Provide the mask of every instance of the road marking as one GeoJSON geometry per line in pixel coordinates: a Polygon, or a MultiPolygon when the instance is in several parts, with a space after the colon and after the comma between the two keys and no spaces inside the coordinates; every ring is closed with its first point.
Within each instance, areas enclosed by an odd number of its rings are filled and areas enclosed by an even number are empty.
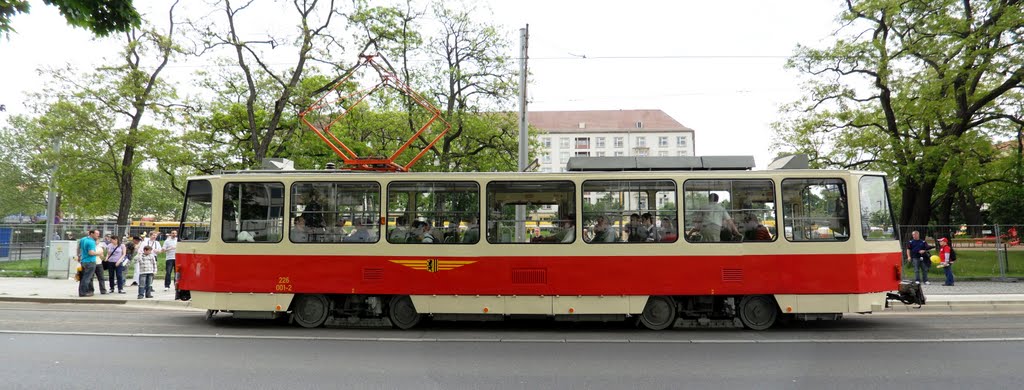
{"type": "Polygon", "coordinates": [[[954,343],[977,342],[1024,342],[1024,337],[992,338],[950,338],[928,339],[769,339],[747,340],[717,339],[610,339],[606,340],[592,339],[544,339],[500,338],[461,338],[455,339],[433,338],[358,337],[310,336],[227,335],[217,334],[161,334],[127,333],[73,332],[0,330],[0,334],[79,336],[135,337],[152,338],[185,338],[230,339],[282,340],[305,341],[346,341],[369,342],[394,342],[398,343],[409,342],[462,342],[485,343],[626,343],[649,344],[798,344],[821,343],[954,343]]]}

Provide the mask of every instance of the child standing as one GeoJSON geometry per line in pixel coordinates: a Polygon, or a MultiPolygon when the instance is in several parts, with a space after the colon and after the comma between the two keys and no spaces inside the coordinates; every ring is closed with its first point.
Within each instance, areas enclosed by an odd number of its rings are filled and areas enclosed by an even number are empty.
{"type": "Polygon", "coordinates": [[[952,249],[947,238],[944,237],[939,239],[940,249],[939,255],[941,260],[940,268],[944,268],[946,280],[944,286],[954,286],[954,277],[952,267],[952,262],[953,260],[951,255],[952,249]]]}
{"type": "Polygon", "coordinates": [[[147,245],[143,249],[143,253],[136,255],[136,266],[139,270],[140,277],[139,282],[139,290],[137,299],[149,298],[153,298],[152,293],[152,286],[153,280],[157,267],[157,261],[156,257],[153,253],[152,247],[147,245]]]}

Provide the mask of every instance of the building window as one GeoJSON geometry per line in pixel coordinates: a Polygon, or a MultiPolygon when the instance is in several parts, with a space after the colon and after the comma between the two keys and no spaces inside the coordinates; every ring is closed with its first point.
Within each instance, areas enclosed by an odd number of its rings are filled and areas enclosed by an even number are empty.
{"type": "Polygon", "coordinates": [[[684,150],[678,150],[677,152],[677,156],[686,156],[688,155],[688,151],[684,150]]]}
{"type": "Polygon", "coordinates": [[[642,136],[638,136],[637,138],[636,136],[636,146],[639,147],[646,147],[646,137],[642,136]]]}
{"type": "Polygon", "coordinates": [[[670,180],[622,180],[620,181],[584,181],[583,186],[583,198],[593,200],[583,208],[583,237],[587,243],[604,243],[627,242],[632,243],[675,242],[679,234],[675,228],[677,218],[675,201],[676,193],[676,184],[670,180]]]}
{"type": "Polygon", "coordinates": [[[476,244],[479,240],[479,185],[474,182],[392,182],[388,187],[388,223],[394,222],[394,228],[389,229],[387,239],[389,243],[412,244],[443,243],[450,244],[476,244]]]}
{"type": "Polygon", "coordinates": [[[679,147],[686,147],[687,145],[687,140],[685,136],[677,136],[676,139],[676,146],[679,147]]]}
{"type": "Polygon", "coordinates": [[[545,154],[542,155],[542,163],[549,164],[550,164],[552,159],[550,154],[545,153],[545,154]]]}
{"type": "Polygon", "coordinates": [[[684,184],[684,220],[686,235],[686,240],[690,242],[743,242],[772,241],[776,235],[776,207],[774,185],[771,180],[726,180],[687,180],[684,184]]]}
{"type": "Polygon", "coordinates": [[[605,138],[603,137],[596,137],[595,140],[595,147],[599,149],[601,149],[605,148],[605,138]]]}
{"type": "Polygon", "coordinates": [[[563,149],[568,149],[570,146],[570,141],[568,137],[561,137],[559,141],[560,143],[560,148],[563,149]]]}
{"type": "Polygon", "coordinates": [[[669,155],[668,152],[669,151],[659,151],[658,154],[658,156],[664,157],[669,155]]]}
{"type": "Polygon", "coordinates": [[[642,128],[643,128],[643,122],[639,121],[637,121],[635,125],[635,127],[639,129],[642,128]]]}
{"type": "Polygon", "coordinates": [[[302,243],[348,242],[355,243],[374,243],[379,241],[380,195],[380,185],[375,182],[300,182],[292,185],[291,189],[290,228],[289,236],[291,242],[302,243]]]}
{"type": "Polygon", "coordinates": [[[849,224],[845,181],[838,179],[786,179],[782,181],[784,232],[786,238],[791,241],[845,241],[849,239],[849,224]]]}
{"type": "Polygon", "coordinates": [[[580,157],[588,157],[590,156],[590,152],[575,152],[575,156],[580,157]]]}
{"type": "Polygon", "coordinates": [[[614,137],[614,148],[623,148],[624,146],[624,138],[622,137],[614,137]]]}
{"type": "Polygon", "coordinates": [[[274,243],[282,241],[284,211],[284,185],[280,183],[228,183],[224,188],[222,218],[222,241],[227,242],[253,242],[274,243]]]}
{"type": "Polygon", "coordinates": [[[595,154],[596,157],[605,157],[606,153],[603,151],[596,151],[595,154]]]}
{"type": "Polygon", "coordinates": [[[559,156],[560,158],[559,164],[566,164],[569,158],[569,152],[567,151],[562,151],[559,156]]]}
{"type": "Polygon", "coordinates": [[[542,146],[545,148],[550,149],[551,147],[551,138],[549,137],[543,137],[542,140],[542,146]]]}
{"type": "Polygon", "coordinates": [[[624,156],[624,153],[621,151],[615,151],[614,154],[615,157],[620,157],[624,156]]]}
{"type": "Polygon", "coordinates": [[[576,138],[575,139],[576,149],[589,149],[590,147],[590,138],[588,137],[578,137],[576,138]]]}
{"type": "Polygon", "coordinates": [[[658,146],[661,147],[668,147],[669,145],[668,137],[666,136],[661,136],[663,137],[658,137],[658,146]]]}

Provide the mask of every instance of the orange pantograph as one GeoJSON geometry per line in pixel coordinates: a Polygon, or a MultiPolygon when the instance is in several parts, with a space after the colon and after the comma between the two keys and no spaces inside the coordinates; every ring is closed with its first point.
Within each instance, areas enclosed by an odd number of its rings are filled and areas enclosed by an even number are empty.
{"type": "Polygon", "coordinates": [[[339,81],[319,99],[299,115],[301,121],[318,135],[342,160],[348,169],[359,170],[402,172],[407,171],[448,132],[451,126],[449,122],[442,118],[440,110],[425,99],[397,76],[386,59],[378,54],[371,55],[361,54],[359,62],[339,81]],[[414,134],[389,157],[360,157],[333,134],[331,128],[368,96],[385,87],[390,87],[408,96],[419,106],[426,110],[431,116],[414,134]],[[347,95],[338,90],[353,77],[359,69],[370,66],[380,76],[380,81],[374,85],[347,95]],[[442,130],[414,157],[404,166],[394,161],[432,125],[437,120],[443,125],[442,130]],[[352,103],[342,107],[343,111],[331,120],[320,126],[307,120],[307,115],[326,107],[341,105],[345,100],[352,103]],[[339,91],[339,98],[326,100],[335,91],[339,91]],[[377,61],[383,61],[383,65],[377,61]]]}

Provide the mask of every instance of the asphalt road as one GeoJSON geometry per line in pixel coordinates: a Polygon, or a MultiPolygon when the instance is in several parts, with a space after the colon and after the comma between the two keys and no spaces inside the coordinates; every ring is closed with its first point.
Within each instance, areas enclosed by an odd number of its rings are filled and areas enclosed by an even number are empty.
{"type": "Polygon", "coordinates": [[[124,306],[0,303],[0,374],[4,388],[268,388],[676,388],[886,388],[1019,388],[1023,341],[995,341],[1001,338],[1023,339],[1024,315],[869,315],[758,332],[729,329],[650,332],[616,324],[570,324],[541,321],[521,321],[491,324],[436,323],[413,332],[381,329],[301,329],[277,321],[233,320],[226,316],[207,323],[200,311],[142,309],[124,306]]]}

